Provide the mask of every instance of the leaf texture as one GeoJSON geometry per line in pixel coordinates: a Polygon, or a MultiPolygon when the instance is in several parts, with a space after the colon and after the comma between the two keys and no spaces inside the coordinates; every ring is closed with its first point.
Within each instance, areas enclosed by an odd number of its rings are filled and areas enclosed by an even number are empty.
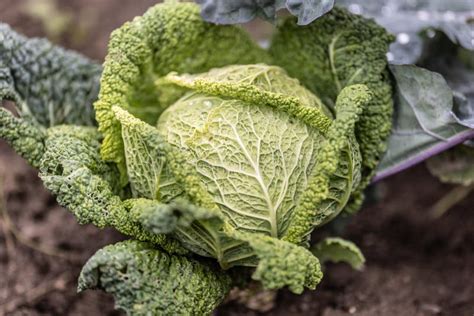
{"type": "Polygon", "coordinates": [[[37,38],[29,39],[13,31],[8,25],[0,23],[0,100],[11,100],[15,102],[19,113],[22,118],[44,127],[48,127],[62,124],[95,125],[95,115],[92,104],[97,97],[99,86],[99,80],[102,70],[100,65],[74,52],[55,46],[46,40],[37,38]]]}
{"type": "Polygon", "coordinates": [[[222,68],[212,69],[206,73],[194,75],[178,75],[174,73],[167,75],[165,79],[180,86],[205,94],[234,99],[256,106],[268,106],[284,112],[310,126],[317,129],[324,134],[331,123],[332,114],[324,104],[312,93],[300,85],[296,79],[290,78],[282,68],[263,64],[255,65],[234,65],[222,68]]]}
{"type": "Polygon", "coordinates": [[[0,107],[0,137],[8,142],[15,150],[19,154],[29,162],[34,167],[38,168],[43,154],[44,154],[45,148],[44,142],[46,137],[46,132],[42,128],[21,119],[14,117],[11,113],[0,107]]]}
{"type": "Polygon", "coordinates": [[[134,241],[124,241],[101,249],[87,262],[82,271],[79,280],[79,291],[91,288],[100,288],[113,295],[115,299],[116,307],[122,309],[129,315],[209,315],[213,310],[224,298],[231,286],[231,279],[226,273],[219,271],[204,263],[188,258],[174,255],[170,255],[155,248],[151,244],[134,241]]]}
{"type": "Polygon", "coordinates": [[[333,190],[338,189],[344,192],[356,190],[351,182],[345,182],[345,186],[341,188],[334,187],[332,179],[337,173],[338,168],[345,156],[343,153],[344,149],[351,146],[350,141],[353,136],[355,126],[363,110],[371,101],[373,96],[370,90],[364,85],[353,85],[344,88],[339,95],[336,102],[336,118],[326,134],[326,138],[317,157],[317,163],[314,169],[306,187],[294,211],[295,214],[284,240],[297,244],[308,244],[309,236],[313,230],[323,224],[330,218],[339,212],[346,204],[345,200],[340,201],[339,207],[334,209],[319,208],[318,206],[330,197],[333,190]]]}
{"type": "MultiPolygon", "coordinates": [[[[230,245],[231,248],[236,246],[236,241],[226,235],[223,230],[225,223],[221,214],[192,204],[182,198],[167,204],[163,204],[153,200],[138,199],[127,201],[127,204],[131,205],[130,212],[130,216],[137,222],[147,231],[156,234],[169,234],[179,241],[182,246],[191,251],[202,256],[217,258],[222,268],[229,268],[231,264],[225,253],[225,248],[230,245]]],[[[249,253],[247,257],[252,257],[253,253],[249,253]]],[[[240,249],[239,254],[245,252],[240,249]]]]}
{"type": "Polygon", "coordinates": [[[105,163],[101,160],[99,152],[100,142],[100,135],[95,128],[89,127],[67,126],[59,126],[50,129],[45,152],[40,163],[40,175],[45,185],[57,198],[59,204],[67,208],[75,215],[81,224],[91,223],[101,228],[110,226],[127,235],[132,236],[138,240],[149,241],[159,245],[168,251],[182,253],[186,252],[178,243],[163,235],[159,235],[146,231],[136,219],[131,216],[128,206],[122,202],[119,194],[121,189],[116,168],[105,163]]]}
{"type": "Polygon", "coordinates": [[[322,274],[319,260],[308,250],[300,246],[281,240],[260,234],[243,233],[235,231],[232,235],[236,238],[245,241],[255,252],[259,260],[257,267],[251,278],[261,282],[266,289],[278,289],[287,286],[293,293],[300,294],[304,291],[304,287],[314,290],[322,278],[322,274]]]}

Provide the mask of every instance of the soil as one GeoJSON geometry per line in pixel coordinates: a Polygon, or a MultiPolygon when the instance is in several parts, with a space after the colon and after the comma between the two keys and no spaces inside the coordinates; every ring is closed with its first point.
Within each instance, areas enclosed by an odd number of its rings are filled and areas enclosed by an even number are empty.
{"type": "MultiPolygon", "coordinates": [[[[357,273],[341,263],[327,265],[323,281],[316,291],[308,291],[299,296],[281,290],[277,295],[274,307],[266,313],[256,312],[235,301],[228,302],[219,308],[215,315],[316,315],[329,316],[352,315],[407,315],[474,315],[474,194],[470,196],[436,221],[429,216],[430,206],[451,188],[432,178],[423,166],[419,166],[377,184],[376,191],[379,200],[363,208],[350,222],[343,232],[344,237],[358,243],[367,259],[365,270],[357,273]]],[[[72,215],[56,204],[54,198],[45,190],[34,169],[30,168],[8,145],[0,141],[0,203],[11,222],[1,219],[0,246],[0,315],[122,315],[114,310],[112,297],[97,290],[76,294],[76,281],[82,265],[98,248],[125,238],[113,230],[78,225],[72,215]]],[[[108,37],[111,31],[134,16],[142,13],[156,1],[140,0],[58,0],[59,11],[72,15],[71,26],[56,38],[56,42],[81,52],[100,61],[105,54],[108,37]]],[[[43,22],[25,13],[25,6],[32,1],[2,0],[0,4],[0,21],[8,23],[16,30],[29,36],[47,36],[43,22]]]]}

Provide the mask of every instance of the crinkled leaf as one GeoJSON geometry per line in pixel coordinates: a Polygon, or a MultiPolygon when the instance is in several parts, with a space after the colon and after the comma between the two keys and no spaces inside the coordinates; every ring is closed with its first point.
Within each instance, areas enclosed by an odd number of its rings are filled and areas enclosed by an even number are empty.
{"type": "MultiPolygon", "coordinates": [[[[362,179],[361,190],[367,185],[371,177],[381,155],[385,149],[385,142],[390,132],[392,111],[393,107],[391,85],[386,68],[386,53],[392,36],[374,22],[359,16],[350,13],[342,8],[336,7],[332,11],[308,26],[302,27],[298,26],[293,19],[288,19],[280,26],[272,41],[270,51],[275,63],[287,70],[290,76],[297,78],[326,104],[333,107],[339,94],[343,88],[355,84],[365,84],[374,95],[370,103],[364,106],[363,112],[356,126],[356,134],[362,156],[362,179]]],[[[360,192],[357,196],[355,204],[360,204],[360,192]]]]}
{"type": "Polygon", "coordinates": [[[125,185],[128,181],[126,174],[125,158],[120,125],[112,110],[112,105],[126,109],[135,116],[151,124],[155,124],[162,111],[179,95],[179,91],[166,91],[155,86],[156,80],[172,71],[193,73],[205,71],[211,68],[232,64],[247,64],[268,61],[267,53],[258,47],[242,29],[232,26],[217,26],[203,21],[199,14],[199,6],[191,3],[168,2],[151,7],[145,14],[124,25],[112,34],[101,80],[99,99],[95,104],[100,131],[105,135],[101,153],[105,160],[117,163],[122,177],[122,184],[125,185]]]}
{"type": "Polygon", "coordinates": [[[41,158],[45,151],[46,127],[63,124],[93,125],[95,121],[92,103],[97,96],[101,69],[99,65],[76,53],[58,47],[43,39],[29,39],[13,31],[8,25],[0,23],[0,107],[3,100],[10,100],[14,102],[20,118],[15,117],[4,109],[0,109],[0,137],[9,142],[16,151],[31,163],[35,167],[39,167],[41,158]]]}
{"type": "Polygon", "coordinates": [[[81,224],[92,224],[101,228],[106,227],[112,227],[124,234],[132,237],[138,240],[148,241],[161,246],[162,248],[171,253],[187,253],[176,240],[169,239],[168,236],[155,234],[146,230],[136,218],[130,214],[129,210],[119,197],[112,192],[108,183],[99,176],[95,175],[88,169],[84,167],[66,175],[52,175],[40,174],[45,186],[56,196],[58,203],[66,208],[73,213],[81,224]]]}
{"type": "Polygon", "coordinates": [[[359,191],[360,171],[360,153],[354,140],[354,129],[364,108],[371,102],[373,96],[366,85],[351,85],[343,89],[336,100],[336,118],[326,134],[326,138],[321,145],[321,149],[317,156],[317,163],[309,179],[306,187],[294,211],[294,215],[284,239],[296,244],[304,244],[308,242],[310,233],[317,227],[322,225],[337,215],[346,204],[349,194],[359,191]],[[336,207],[330,208],[322,207],[326,201],[332,199],[343,202],[339,205],[336,201],[336,207]],[[349,168],[346,164],[345,159],[349,160],[349,168]]]}
{"type": "Polygon", "coordinates": [[[355,0],[338,0],[338,3],[347,6],[351,11],[375,18],[378,23],[383,26],[389,31],[397,35],[398,40],[392,44],[390,49],[392,62],[397,64],[416,63],[425,51],[424,46],[426,37],[421,35],[422,31],[429,29],[436,29],[441,31],[447,35],[451,41],[469,50],[474,50],[473,34],[474,30],[474,24],[471,19],[474,12],[474,6],[471,0],[459,0],[451,1],[437,0],[433,1],[417,0],[418,1],[407,0],[371,1],[355,0]]]}
{"type": "MultiPolygon", "coordinates": [[[[118,120],[125,134],[138,140],[137,142],[131,141],[125,153],[127,159],[139,159],[140,155],[150,155],[150,159],[155,156],[159,159],[164,159],[165,166],[174,180],[181,188],[182,192],[190,202],[205,208],[216,210],[217,208],[210,194],[205,188],[195,173],[193,166],[187,163],[186,156],[179,151],[172,148],[172,147],[159,132],[158,129],[135,117],[125,110],[115,105],[112,109],[116,120],[118,120]]],[[[142,172],[149,174],[155,170],[155,166],[149,163],[148,156],[144,160],[130,165],[130,172],[142,172]]]]}
{"type": "Polygon", "coordinates": [[[176,181],[172,174],[170,169],[166,164],[166,153],[169,152],[169,147],[155,130],[155,129],[144,122],[135,118],[127,112],[116,106],[114,109],[115,117],[121,122],[121,133],[123,142],[128,181],[129,181],[132,191],[134,197],[139,197],[159,200],[164,202],[168,201],[182,193],[182,189],[176,181]]]}
{"type": "Polygon", "coordinates": [[[29,39],[13,31],[9,26],[0,23],[0,100],[11,100],[15,102],[19,113],[22,118],[45,127],[63,124],[90,125],[95,125],[94,112],[92,105],[98,94],[101,66],[78,54],[55,46],[45,39],[29,39]]]}
{"type": "Polygon", "coordinates": [[[45,144],[46,149],[42,157],[39,169],[42,174],[59,175],[69,174],[83,167],[90,169],[95,174],[99,175],[105,180],[109,180],[111,188],[117,189],[117,177],[114,176],[115,169],[102,161],[99,154],[101,136],[95,127],[89,127],[69,125],[60,125],[48,129],[45,144]]]}
{"type": "Polygon", "coordinates": [[[48,137],[45,143],[45,151],[40,163],[40,175],[45,185],[57,198],[59,204],[65,207],[75,215],[80,223],[84,224],[91,223],[99,227],[111,226],[123,233],[139,240],[150,241],[161,246],[171,252],[186,252],[179,244],[163,235],[159,235],[146,231],[139,222],[132,216],[128,207],[121,200],[118,194],[120,190],[118,174],[115,167],[107,164],[101,160],[99,152],[100,142],[100,135],[95,128],[74,126],[57,126],[48,130],[48,137]]]}
{"type": "Polygon", "coordinates": [[[459,184],[466,186],[474,184],[474,148],[467,146],[460,145],[450,150],[444,152],[428,160],[427,165],[431,173],[439,178],[444,182],[459,184]]]}
{"type": "Polygon", "coordinates": [[[206,73],[193,75],[171,73],[164,78],[178,85],[206,95],[216,96],[227,99],[228,98],[245,102],[256,107],[267,106],[286,113],[311,127],[315,128],[324,134],[331,123],[332,114],[326,106],[322,104],[321,100],[304,87],[296,80],[287,76],[283,68],[262,64],[254,65],[234,65],[213,69],[206,73]]]}
{"type": "Polygon", "coordinates": [[[122,309],[129,315],[208,315],[224,298],[231,286],[231,278],[224,272],[190,258],[174,255],[170,255],[155,248],[151,244],[134,241],[124,241],[101,249],[86,263],[79,278],[79,291],[100,288],[114,296],[116,307],[122,309]]]}
{"type": "Polygon", "coordinates": [[[469,127],[469,118],[459,118],[453,110],[453,93],[442,76],[438,74],[419,67],[408,65],[390,65],[396,84],[396,109],[393,128],[388,144],[388,149],[377,169],[375,181],[405,169],[460,143],[474,137],[474,130],[469,127]]]}
{"type": "Polygon", "coordinates": [[[307,25],[331,10],[334,4],[334,0],[236,0],[232,1],[222,0],[196,0],[197,3],[201,5],[201,15],[207,21],[219,24],[230,24],[245,23],[250,21],[257,17],[260,17],[270,21],[275,21],[277,15],[277,11],[281,9],[286,8],[294,15],[298,17],[298,25],[307,25]]]}
{"type": "Polygon", "coordinates": [[[298,294],[302,293],[305,287],[315,289],[323,277],[319,261],[310,251],[303,247],[281,240],[260,234],[235,231],[232,236],[245,242],[254,250],[259,260],[257,267],[251,278],[261,282],[266,289],[279,289],[288,286],[291,291],[298,294]]]}
{"type": "Polygon", "coordinates": [[[359,270],[362,269],[365,262],[365,258],[359,248],[353,243],[349,241],[339,238],[327,238],[315,245],[312,249],[313,254],[323,263],[327,261],[338,262],[344,262],[350,265],[355,269],[359,270]]]}
{"type": "Polygon", "coordinates": [[[14,117],[11,113],[0,107],[0,138],[5,140],[14,148],[16,152],[24,158],[34,167],[39,167],[40,161],[45,149],[44,140],[45,142],[46,133],[42,128],[21,119],[14,117]]]}

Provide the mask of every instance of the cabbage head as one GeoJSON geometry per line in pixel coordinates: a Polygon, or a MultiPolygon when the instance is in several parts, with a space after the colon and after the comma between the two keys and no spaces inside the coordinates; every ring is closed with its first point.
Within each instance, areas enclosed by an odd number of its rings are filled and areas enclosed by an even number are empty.
{"type": "MultiPolygon", "coordinates": [[[[21,64],[25,73],[0,71],[8,75],[2,96],[21,105],[19,118],[0,110],[0,134],[39,170],[46,187],[83,223],[91,223],[99,227],[114,227],[132,239],[105,248],[96,253],[84,267],[79,280],[79,289],[101,288],[115,295],[117,306],[130,314],[191,315],[209,314],[234,285],[248,282],[250,276],[269,289],[288,288],[295,293],[315,288],[322,278],[321,261],[346,261],[360,269],[364,259],[355,245],[338,238],[323,239],[314,250],[309,249],[312,230],[329,222],[342,212],[353,212],[362,204],[362,195],[385,148],[385,142],[390,130],[392,107],[391,84],[387,71],[385,54],[392,37],[373,22],[338,8],[307,26],[298,26],[291,16],[279,25],[269,50],[261,49],[240,27],[216,25],[203,21],[196,4],[167,2],[151,7],[149,11],[113,32],[103,70],[83,57],[48,46],[45,50],[66,56],[62,70],[70,83],[58,86],[61,75],[47,81],[38,74],[38,89],[22,88],[22,76],[35,74],[51,63],[45,62],[30,71],[25,68],[33,62],[16,57],[3,61],[1,65],[21,64]],[[95,120],[84,117],[90,104],[84,95],[95,99],[94,89],[100,75],[100,90],[94,106],[95,120]],[[51,111],[52,107],[61,109],[72,104],[76,116],[65,116],[63,111],[51,111]],[[94,69],[93,75],[71,76],[88,65],[94,69]],[[47,98],[29,92],[56,90],[47,98]]],[[[45,42],[32,42],[8,30],[3,30],[3,37],[8,39],[0,47],[5,51],[14,47],[42,47],[45,42]]]]}

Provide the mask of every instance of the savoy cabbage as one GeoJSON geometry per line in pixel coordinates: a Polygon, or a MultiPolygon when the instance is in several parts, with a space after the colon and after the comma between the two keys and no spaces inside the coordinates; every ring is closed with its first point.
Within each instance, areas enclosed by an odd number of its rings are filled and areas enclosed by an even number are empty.
{"type": "Polygon", "coordinates": [[[132,239],[103,248],[86,263],[79,280],[79,289],[101,288],[115,296],[117,306],[132,315],[207,315],[221,302],[232,286],[250,281],[249,275],[268,289],[288,288],[295,293],[315,288],[322,278],[321,261],[346,261],[356,268],[362,268],[364,257],[355,245],[338,238],[324,239],[310,249],[310,232],[333,220],[340,212],[353,212],[361,206],[364,189],[372,179],[381,156],[386,149],[392,121],[394,84],[387,66],[386,53],[393,37],[374,22],[337,7],[306,27],[297,26],[296,19],[289,17],[279,25],[268,50],[262,49],[239,27],[215,25],[202,20],[198,6],[191,3],[168,2],[151,7],[146,13],[113,32],[103,68],[79,55],[55,47],[44,41],[27,39],[0,25],[0,97],[16,102],[20,117],[0,108],[0,135],[38,170],[45,185],[83,224],[91,223],[99,227],[113,227],[132,239]],[[42,59],[34,59],[34,52],[43,51],[42,59]]]}

